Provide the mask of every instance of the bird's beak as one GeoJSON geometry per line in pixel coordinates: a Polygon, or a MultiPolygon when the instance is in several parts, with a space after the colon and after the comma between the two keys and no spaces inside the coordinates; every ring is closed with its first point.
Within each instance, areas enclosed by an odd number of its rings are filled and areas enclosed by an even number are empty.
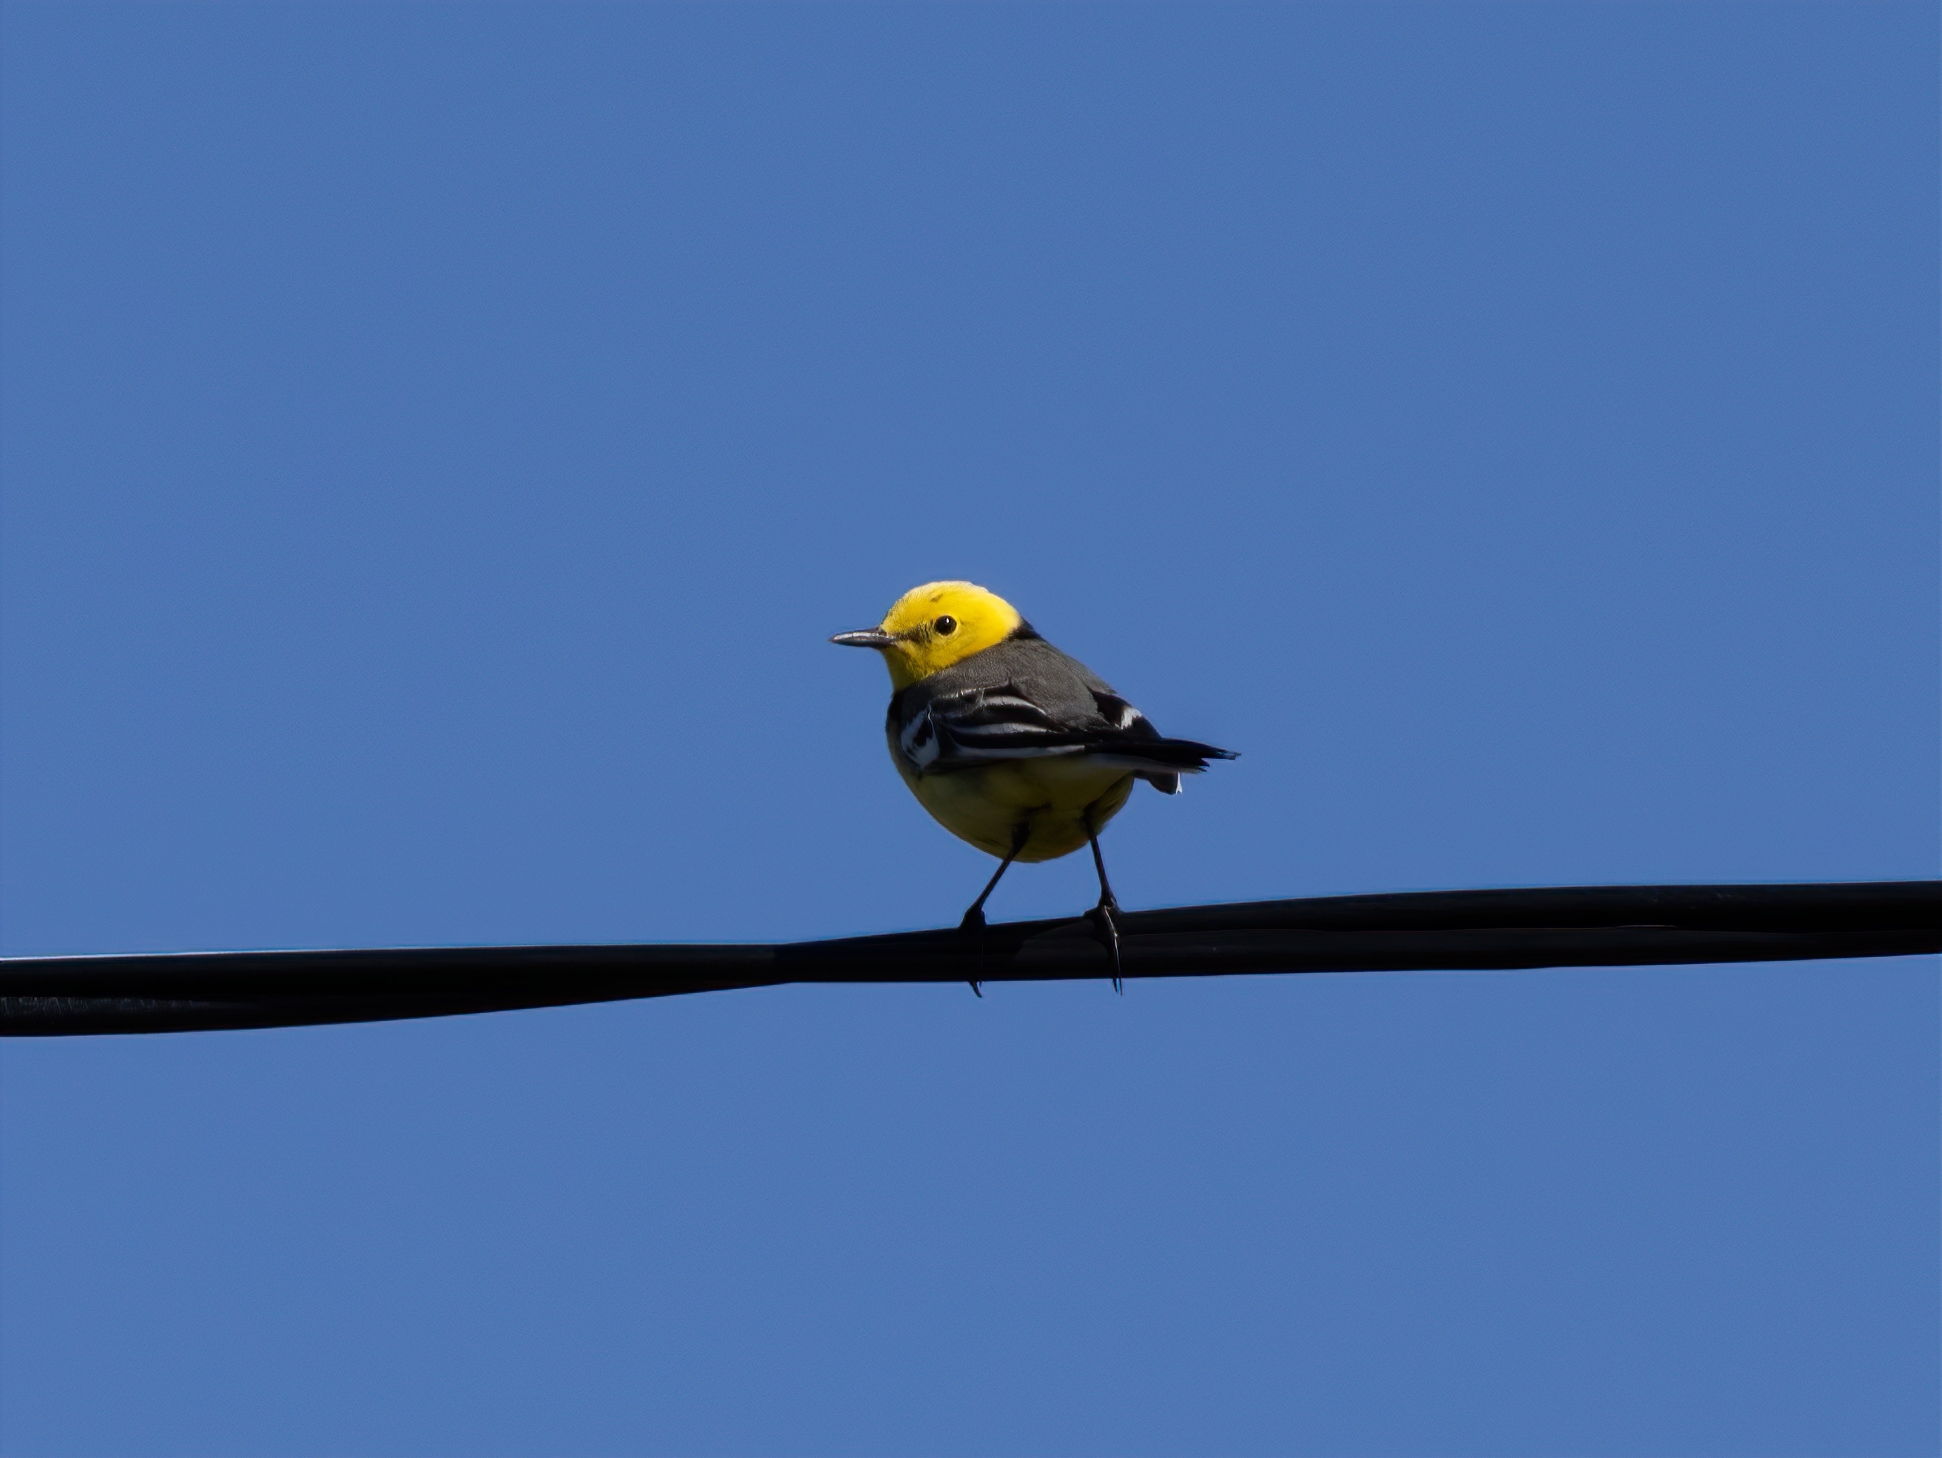
{"type": "Polygon", "coordinates": [[[898,641],[895,636],[876,628],[839,633],[828,639],[832,643],[847,646],[853,646],[878,649],[886,649],[895,645],[898,641]]]}

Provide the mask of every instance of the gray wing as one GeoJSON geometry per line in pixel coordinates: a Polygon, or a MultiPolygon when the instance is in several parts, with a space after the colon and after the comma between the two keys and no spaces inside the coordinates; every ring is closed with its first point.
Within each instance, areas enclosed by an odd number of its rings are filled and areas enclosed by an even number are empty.
{"type": "Polygon", "coordinates": [[[891,729],[901,754],[917,774],[948,773],[1006,761],[1057,756],[1083,755],[1123,766],[1168,793],[1177,791],[1179,773],[1202,771],[1210,759],[1234,757],[1230,752],[1197,742],[1164,738],[1133,705],[1081,664],[1036,637],[1008,640],[901,692],[891,703],[891,729]]]}

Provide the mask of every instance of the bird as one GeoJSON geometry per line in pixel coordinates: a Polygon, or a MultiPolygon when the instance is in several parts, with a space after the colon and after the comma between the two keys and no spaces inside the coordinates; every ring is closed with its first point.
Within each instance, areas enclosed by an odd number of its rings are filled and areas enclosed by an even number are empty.
{"type": "Polygon", "coordinates": [[[1099,832],[1126,804],[1138,779],[1167,794],[1179,793],[1182,774],[1202,772],[1212,760],[1237,758],[1234,752],[1196,741],[1164,737],[1139,710],[1091,670],[1044,639],[1009,602],[985,588],[966,581],[938,581],[915,587],[899,598],[875,628],[836,633],[829,642],[879,651],[894,687],[884,726],[891,760],[916,799],[946,830],[1000,860],[998,867],[965,914],[959,930],[983,937],[985,903],[1012,863],[1054,860],[1089,844],[1100,885],[1100,901],[1086,916],[1110,957],[1114,990],[1122,992],[1117,901],[1110,886],[1099,843],[1099,832]]]}

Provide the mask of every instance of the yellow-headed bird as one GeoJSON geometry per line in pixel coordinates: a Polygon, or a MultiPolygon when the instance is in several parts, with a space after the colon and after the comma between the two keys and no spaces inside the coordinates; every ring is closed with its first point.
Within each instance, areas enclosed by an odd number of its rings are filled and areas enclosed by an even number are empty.
{"type": "Polygon", "coordinates": [[[1119,983],[1117,910],[1098,844],[1099,830],[1125,805],[1137,778],[1168,794],[1179,792],[1181,774],[1202,772],[1210,759],[1234,759],[1234,753],[1198,742],[1163,737],[1142,714],[1090,670],[1043,639],[1009,603],[983,588],[966,582],[937,582],[914,588],[896,602],[877,628],[836,634],[831,642],[880,650],[894,685],[885,727],[891,758],[914,796],[942,826],[1001,862],[962,920],[967,931],[984,926],[983,905],[1012,861],[1048,861],[1090,844],[1102,892],[1090,918],[1112,957],[1115,986],[1119,983]]]}

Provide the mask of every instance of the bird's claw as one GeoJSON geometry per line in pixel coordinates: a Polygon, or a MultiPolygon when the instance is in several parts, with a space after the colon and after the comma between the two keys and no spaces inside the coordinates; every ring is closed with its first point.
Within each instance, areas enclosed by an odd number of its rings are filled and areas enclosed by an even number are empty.
{"type": "MultiPolygon", "coordinates": [[[[984,963],[986,920],[980,906],[974,905],[965,914],[958,929],[960,934],[974,937],[979,959],[979,969],[982,974],[984,963]]],[[[970,980],[968,984],[975,995],[982,999],[981,978],[970,980]]]]}
{"type": "Polygon", "coordinates": [[[1102,898],[1101,902],[1086,914],[1086,918],[1093,926],[1095,935],[1108,952],[1112,967],[1112,982],[1115,992],[1123,995],[1122,979],[1123,975],[1118,930],[1115,917],[1119,909],[1114,901],[1102,898]]]}

